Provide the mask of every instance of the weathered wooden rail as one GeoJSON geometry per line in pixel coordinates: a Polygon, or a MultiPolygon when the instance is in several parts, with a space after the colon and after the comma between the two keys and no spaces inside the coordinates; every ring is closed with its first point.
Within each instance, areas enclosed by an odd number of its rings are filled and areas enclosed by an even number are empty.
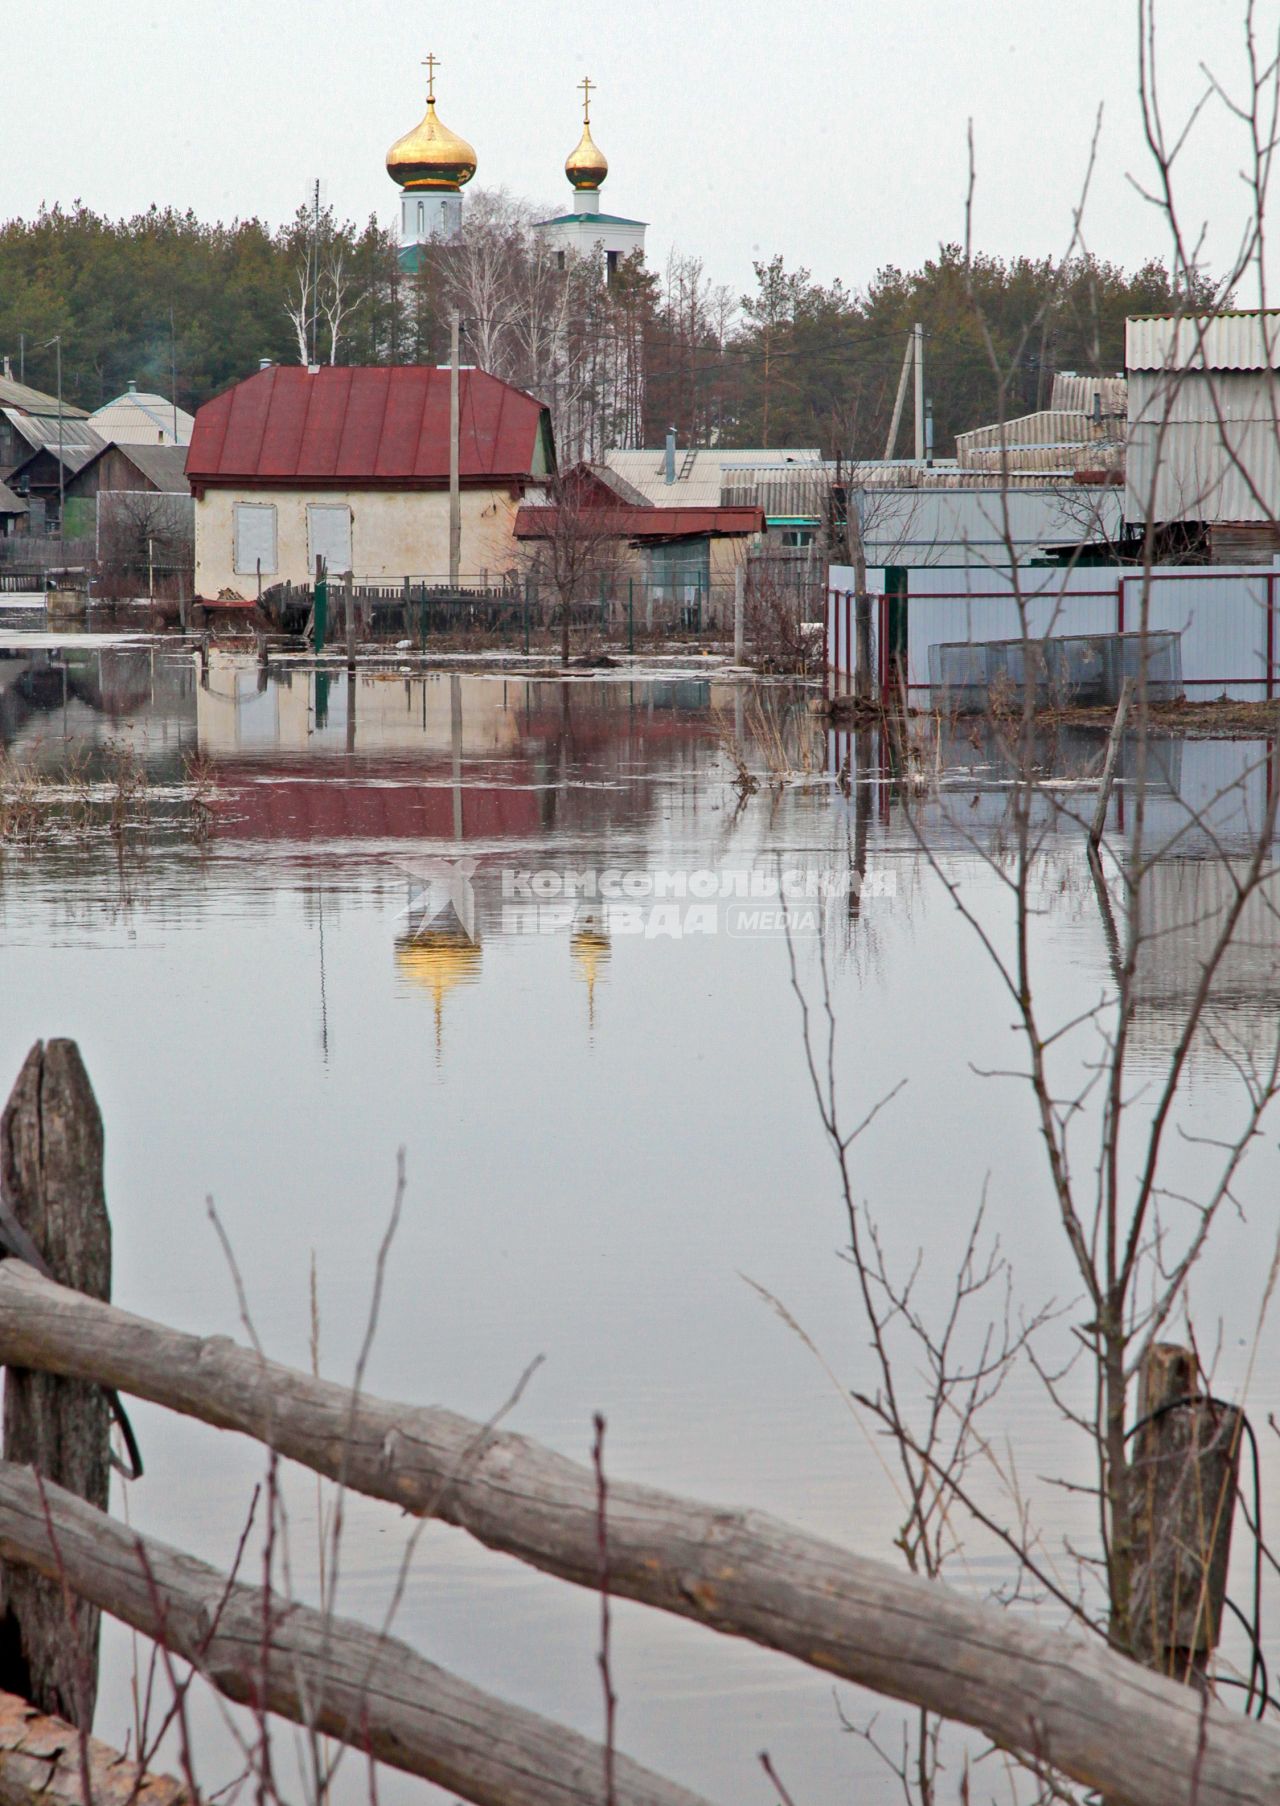
{"type": "MultiPolygon", "coordinates": [[[[233,1701],[282,1715],[347,1743],[388,1764],[459,1792],[480,1806],[598,1806],[603,1798],[603,1749],[565,1727],[495,1698],[421,1657],[406,1644],[357,1622],[309,1608],[233,1579],[201,1561],[136,1532],[23,1469],[0,1462],[0,1556],[62,1583],[113,1616],[167,1646],[233,1701]]],[[[707,1806],[698,1796],[619,1756],[614,1764],[616,1806],[707,1806]]]]}
{"type": "MultiPolygon", "coordinates": [[[[599,1806],[612,1768],[614,1806],[700,1806],[693,1794],[565,1728],[472,1687],[389,1636],[244,1584],[109,1518],[99,1472],[106,1437],[102,1387],[124,1392],[257,1440],[336,1482],[464,1530],[483,1543],[574,1584],[623,1595],[978,1729],[996,1744],[1101,1792],[1112,1806],[1246,1806],[1280,1797],[1280,1734],[1109,1650],[1100,1638],[976,1602],[760,1514],[711,1506],[611,1479],[601,1563],[601,1497],[597,1473],[528,1439],[442,1410],[381,1400],[279,1364],[224,1337],[200,1338],[134,1315],[10,1258],[0,1260],[0,1358],[18,1405],[43,1397],[53,1422],[75,1422],[92,1445],[89,1465],[36,1434],[31,1467],[0,1461],[0,1551],[6,1599],[37,1601],[22,1634],[46,1649],[78,1648],[81,1669],[95,1647],[64,1637],[71,1597],[82,1629],[103,1609],[165,1645],[230,1698],[298,1721],[486,1806],[599,1806]]],[[[74,1267],[61,1215],[101,1206],[101,1124],[73,1042],[33,1048],[0,1127],[0,1162],[7,1194],[42,1251],[74,1267]]],[[[32,1690],[66,1687],[65,1663],[31,1667],[32,1690]]],[[[106,1293],[100,1265],[73,1272],[79,1283],[106,1293]]],[[[68,1689],[75,1721],[89,1725],[83,1686],[68,1689]]],[[[1199,1621],[1177,1633],[1176,1646],[1195,1649],[1199,1621]]],[[[1185,1589],[1223,1553],[1182,1571],[1185,1589]]]]}
{"type": "MultiPolygon", "coordinates": [[[[823,1671],[976,1727],[1003,1747],[1024,1753],[1128,1806],[1248,1806],[1280,1796],[1280,1735],[1121,1657],[1084,1632],[1034,1622],[908,1575],[760,1514],[706,1506],[646,1487],[610,1482],[607,1562],[611,1591],[794,1657],[823,1671]]],[[[266,1360],[228,1339],[189,1336],[56,1286],[16,1263],[0,1263],[0,1360],[102,1383],[259,1440],[332,1480],[464,1529],[483,1543],[584,1587],[598,1586],[597,1491],[592,1470],[516,1434],[495,1431],[446,1410],[352,1396],[351,1390],[266,1360]]],[[[7,1486],[0,1488],[0,1546],[11,1559],[27,1559],[13,1537],[16,1517],[7,1486]]]]}

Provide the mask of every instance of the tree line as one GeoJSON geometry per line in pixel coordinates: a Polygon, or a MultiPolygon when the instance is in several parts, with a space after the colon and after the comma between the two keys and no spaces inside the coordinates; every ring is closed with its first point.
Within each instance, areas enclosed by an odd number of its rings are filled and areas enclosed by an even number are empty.
{"type": "Polygon", "coordinates": [[[562,261],[535,229],[532,209],[502,191],[468,195],[461,243],[432,248],[415,271],[401,268],[396,237],[373,217],[361,227],[304,206],[279,229],[254,219],[212,224],[170,207],[112,221],[83,206],[50,208],[0,227],[0,350],[35,387],[54,389],[56,335],[61,335],[64,395],[89,409],[123,391],[129,380],[168,393],[192,410],[266,359],[366,364],[445,361],[451,309],[463,314],[466,359],[530,390],[552,406],[561,458],[597,457],[610,445],[660,445],[671,426],[682,445],[819,446],[826,455],[863,459],[883,456],[908,333],[922,322],[937,456],[949,455],[959,431],[1048,405],[1056,372],[1111,374],[1123,369],[1125,316],[1208,302],[1210,284],[1188,295],[1155,260],[1131,272],[1089,254],[1069,260],[972,256],[949,244],[914,272],[886,266],[863,291],[821,282],[777,256],[754,264],[754,289],[741,296],[713,280],[697,256],[673,254],[662,272],[629,258],[606,287],[592,265],[571,255],[562,261]]]}

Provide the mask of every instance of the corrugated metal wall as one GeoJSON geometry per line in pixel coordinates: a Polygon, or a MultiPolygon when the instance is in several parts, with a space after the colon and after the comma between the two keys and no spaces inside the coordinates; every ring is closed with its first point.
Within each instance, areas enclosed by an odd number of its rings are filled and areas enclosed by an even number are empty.
{"type": "Polygon", "coordinates": [[[1225,313],[1205,318],[1162,316],[1129,318],[1126,323],[1126,367],[1132,385],[1133,372],[1178,369],[1254,370],[1280,367],[1280,311],[1225,313]]]}
{"type": "Polygon", "coordinates": [[[1095,397],[1100,398],[1103,417],[1123,417],[1127,410],[1127,385],[1124,376],[1102,377],[1069,373],[1058,373],[1054,375],[1050,406],[1054,410],[1064,409],[1093,416],[1095,397]]]}
{"type": "Polygon", "coordinates": [[[1028,445],[1057,446],[1090,442],[1103,436],[1103,430],[1088,411],[1054,409],[1040,411],[971,429],[956,435],[957,458],[963,467],[966,451],[990,447],[1028,445]]]}
{"type": "MultiPolygon", "coordinates": [[[[1082,567],[1068,571],[1044,569],[911,569],[907,575],[907,682],[913,692],[927,691],[930,645],[1020,638],[1024,631],[1032,638],[1096,633],[1137,632],[1143,625],[1143,579],[1141,570],[1131,567],[1082,567]]],[[[1184,686],[1190,698],[1259,699],[1277,692],[1276,606],[1280,603],[1280,575],[1256,568],[1180,567],[1153,573],[1144,624],[1152,631],[1179,632],[1184,686]]],[[[849,573],[834,566],[831,575],[832,592],[849,588],[849,573]]],[[[828,611],[829,659],[841,670],[831,624],[835,604],[828,611]]],[[[876,589],[884,589],[883,572],[876,572],[876,589]]]]}
{"type": "Polygon", "coordinates": [[[1164,372],[1134,372],[1130,384],[1130,434],[1126,486],[1126,514],[1134,522],[1175,520],[1245,522],[1272,520],[1280,513],[1280,380],[1270,371],[1170,375],[1164,372]],[[1169,421],[1162,435],[1160,421],[1169,421]]]}
{"type": "Polygon", "coordinates": [[[864,490],[857,493],[868,564],[904,564],[916,566],[1009,565],[1011,553],[1018,560],[1041,557],[1046,546],[1092,542],[1116,543],[1121,531],[1122,492],[1119,487],[1066,485],[1051,488],[1013,489],[864,490]]]}

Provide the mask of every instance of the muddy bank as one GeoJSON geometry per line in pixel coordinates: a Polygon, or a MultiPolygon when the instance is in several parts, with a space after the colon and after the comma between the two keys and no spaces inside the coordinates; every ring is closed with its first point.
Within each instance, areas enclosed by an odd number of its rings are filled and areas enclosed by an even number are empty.
{"type": "MultiPolygon", "coordinates": [[[[1223,699],[1195,702],[1184,699],[1147,705],[1151,732],[1166,736],[1197,738],[1266,738],[1280,729],[1280,698],[1248,702],[1223,699]]],[[[1107,730],[1115,717],[1113,708],[1100,706],[1039,707],[1035,711],[1036,726],[1066,725],[1107,730]]],[[[827,715],[833,726],[869,726],[883,719],[887,710],[878,702],[862,702],[850,697],[836,697],[827,704],[827,715]]],[[[991,710],[984,713],[952,717],[1009,726],[1018,722],[1017,711],[991,710]]],[[[909,707],[903,712],[909,718],[924,717],[937,713],[931,710],[909,707]]]]}

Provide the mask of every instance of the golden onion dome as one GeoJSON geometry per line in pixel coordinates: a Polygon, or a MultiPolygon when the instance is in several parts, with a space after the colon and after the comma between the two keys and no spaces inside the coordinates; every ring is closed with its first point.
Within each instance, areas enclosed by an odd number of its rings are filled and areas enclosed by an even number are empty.
{"type": "Polygon", "coordinates": [[[566,176],[576,191],[597,191],[608,174],[607,159],[593,141],[590,130],[590,94],[594,85],[588,76],[579,85],[583,93],[583,131],[578,145],[566,160],[565,167],[566,176]]]}
{"type": "Polygon", "coordinates": [[[569,181],[577,192],[598,190],[608,173],[607,159],[592,139],[589,123],[585,123],[579,144],[566,160],[565,171],[569,181]]]}
{"type": "Polygon", "coordinates": [[[386,158],[387,173],[405,190],[456,190],[472,179],[477,169],[476,153],[470,144],[439,122],[433,97],[428,97],[426,112],[421,122],[392,146],[386,158]]]}

